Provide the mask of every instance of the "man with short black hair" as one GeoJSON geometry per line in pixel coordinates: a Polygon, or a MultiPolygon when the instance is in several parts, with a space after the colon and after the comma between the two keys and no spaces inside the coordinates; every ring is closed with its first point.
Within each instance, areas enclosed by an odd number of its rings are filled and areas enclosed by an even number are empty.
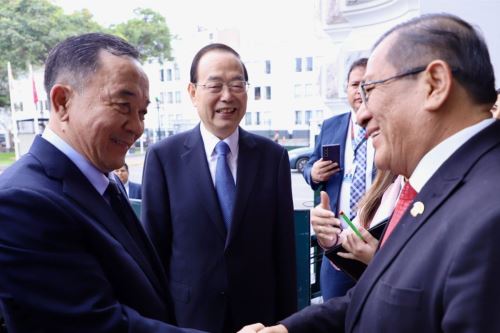
{"type": "Polygon", "coordinates": [[[120,38],[108,34],[90,33],[66,39],[53,48],[45,63],[45,86],[51,105],[51,115],[48,126],[42,135],[36,137],[28,153],[0,175],[0,307],[4,314],[8,332],[92,333],[127,332],[142,333],[165,332],[199,332],[191,329],[181,329],[167,323],[174,323],[166,278],[156,253],[127,200],[123,188],[117,185],[113,170],[123,165],[126,152],[143,133],[145,116],[149,102],[149,86],[148,79],[138,60],[139,54],[135,48],[120,38]]]}
{"type": "Polygon", "coordinates": [[[129,169],[127,163],[126,164],[125,162],[123,166],[119,168],[114,170],[114,172],[118,177],[123,185],[129,198],[132,199],[141,199],[141,184],[136,183],[129,181],[129,169]]]}

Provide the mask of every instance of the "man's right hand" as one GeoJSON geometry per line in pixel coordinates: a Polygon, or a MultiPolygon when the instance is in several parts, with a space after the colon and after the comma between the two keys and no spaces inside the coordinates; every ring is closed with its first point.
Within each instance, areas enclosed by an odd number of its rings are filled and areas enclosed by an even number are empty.
{"type": "Polygon", "coordinates": [[[337,162],[333,162],[329,160],[320,159],[313,163],[311,170],[311,177],[312,181],[316,183],[325,182],[329,180],[331,176],[339,172],[340,168],[337,162]]]}
{"type": "Polygon", "coordinates": [[[330,210],[330,200],[328,194],[322,190],[320,194],[321,200],[320,204],[310,211],[310,221],[317,238],[319,245],[324,248],[327,249],[333,246],[337,243],[338,236],[341,231],[341,223],[339,219],[335,218],[335,214],[330,210]]]}
{"type": "Polygon", "coordinates": [[[287,328],[283,325],[280,324],[278,325],[267,327],[265,327],[261,324],[260,323],[256,324],[248,325],[242,328],[238,333],[257,333],[255,332],[264,333],[288,333],[288,332],[287,328]]]}

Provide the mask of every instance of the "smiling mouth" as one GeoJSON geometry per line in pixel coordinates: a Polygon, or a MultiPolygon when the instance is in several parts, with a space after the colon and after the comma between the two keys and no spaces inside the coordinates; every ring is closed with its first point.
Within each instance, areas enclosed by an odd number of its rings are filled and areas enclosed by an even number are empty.
{"type": "Polygon", "coordinates": [[[378,129],[374,130],[369,130],[367,134],[368,134],[368,136],[372,138],[372,139],[379,135],[380,134],[380,130],[378,129]]]}
{"type": "Polygon", "coordinates": [[[222,108],[220,109],[216,109],[215,112],[219,114],[231,114],[236,112],[236,108],[222,108]]]}
{"type": "Polygon", "coordinates": [[[125,141],[119,140],[121,139],[111,138],[111,141],[118,145],[119,145],[127,149],[128,150],[132,145],[125,141]]]}

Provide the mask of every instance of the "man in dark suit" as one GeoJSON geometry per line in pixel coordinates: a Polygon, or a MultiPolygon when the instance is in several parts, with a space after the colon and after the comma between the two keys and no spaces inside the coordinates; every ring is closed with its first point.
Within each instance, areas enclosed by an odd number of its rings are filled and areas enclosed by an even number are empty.
{"type": "Polygon", "coordinates": [[[93,33],[69,38],[59,44],[50,52],[45,65],[45,87],[51,103],[51,115],[48,126],[42,136],[37,136],[28,153],[4,172],[0,177],[0,303],[9,333],[24,332],[103,332],[194,332],[195,330],[181,329],[166,323],[175,323],[163,269],[154,249],[127,202],[123,187],[116,187],[116,179],[111,171],[123,165],[126,152],[142,133],[149,100],[148,80],[138,61],[138,51],[120,38],[105,34],[93,33]]]}
{"type": "Polygon", "coordinates": [[[136,183],[129,181],[129,169],[127,163],[124,163],[124,165],[114,171],[114,172],[118,177],[123,185],[129,198],[134,199],[141,199],[141,184],[136,183]]]}
{"type": "MultiPolygon", "coordinates": [[[[361,104],[361,97],[359,91],[359,85],[365,73],[367,58],[360,58],[352,63],[349,69],[347,77],[347,98],[351,108],[350,112],[341,114],[325,120],[313,152],[303,171],[304,178],[314,191],[321,187],[329,195],[331,211],[337,215],[341,211],[353,219],[357,213],[357,203],[361,197],[371,185],[374,173],[373,162],[374,151],[371,141],[366,139],[364,130],[358,123],[356,114],[361,104]],[[340,148],[340,161],[336,162],[322,159],[322,147],[326,144],[338,144],[340,148]],[[354,181],[354,175],[361,172],[365,178],[356,183],[354,181]]],[[[320,274],[320,284],[323,300],[325,301],[333,297],[342,296],[354,285],[354,280],[343,272],[333,267],[327,257],[323,257],[320,274]]],[[[311,221],[320,246],[326,249],[335,245],[332,235],[336,229],[332,227],[318,227],[311,221]]]]}
{"type": "MultiPolygon", "coordinates": [[[[500,122],[491,118],[490,109],[496,99],[494,74],[487,47],[483,39],[471,25],[452,15],[435,14],[416,18],[395,27],[381,37],[376,44],[368,62],[365,79],[361,86],[363,99],[359,119],[372,137],[376,151],[375,162],[377,166],[406,176],[409,180],[403,189],[378,251],[357,284],[345,297],[333,299],[319,306],[311,306],[263,332],[420,332],[500,332],[500,321],[496,319],[500,305],[500,247],[497,240],[500,233],[500,176],[497,169],[500,164],[500,122]],[[399,209],[406,200],[409,209],[399,209]]],[[[254,325],[252,329],[260,329],[261,325],[254,325]]]]}
{"type": "Polygon", "coordinates": [[[202,122],[191,130],[168,138],[151,147],[147,152],[143,178],[143,200],[142,219],[166,269],[170,292],[174,299],[175,316],[179,325],[215,332],[234,332],[245,324],[258,320],[269,323],[297,309],[293,209],[290,172],[287,150],[268,139],[247,132],[237,126],[246,112],[248,75],[238,53],[224,44],[210,44],[199,51],[194,57],[191,68],[191,80],[188,90],[202,122]],[[269,301],[260,303],[264,297],[269,301]]]}

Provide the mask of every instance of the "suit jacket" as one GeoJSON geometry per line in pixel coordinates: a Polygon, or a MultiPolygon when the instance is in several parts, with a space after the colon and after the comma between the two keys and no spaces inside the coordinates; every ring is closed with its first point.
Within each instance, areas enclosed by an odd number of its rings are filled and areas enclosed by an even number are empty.
{"type": "Polygon", "coordinates": [[[141,199],[141,184],[136,183],[132,182],[129,181],[129,188],[128,197],[132,199],[141,199]]]}
{"type": "Polygon", "coordinates": [[[80,171],[62,152],[40,137],[36,137],[30,151],[0,176],[0,298],[9,333],[26,332],[190,332],[167,324],[174,321],[165,279],[159,259],[143,231],[148,251],[141,251],[111,208],[80,171]]]}
{"type": "Polygon", "coordinates": [[[169,289],[174,299],[176,319],[180,326],[192,327],[213,332],[235,332],[244,325],[256,322],[271,323],[295,311],[297,307],[293,210],[289,161],[287,151],[282,147],[268,139],[254,135],[240,129],[237,169],[236,200],[230,231],[226,231],[209,168],[199,126],[191,130],[168,138],[151,147],[147,152],[143,178],[143,199],[142,218],[164,264],[170,284],[169,289]]]}
{"type": "Polygon", "coordinates": [[[346,296],[306,310],[283,321],[291,332],[432,332],[500,332],[500,321],[496,319],[500,305],[500,247],[497,242],[500,231],[500,173],[500,121],[496,121],[469,140],[442,165],[421,190],[415,200],[423,203],[425,208],[423,213],[414,217],[409,212],[405,213],[389,239],[377,253],[358,283],[346,296]]]}
{"type": "Polygon", "coordinates": [[[304,178],[313,190],[317,190],[320,185],[313,182],[311,176],[311,170],[314,163],[322,157],[322,145],[335,143],[340,145],[340,158],[339,165],[341,170],[330,178],[326,183],[322,183],[325,187],[323,188],[328,194],[330,198],[330,206],[333,212],[338,213],[340,193],[345,170],[344,165],[346,139],[348,131],[351,114],[350,112],[326,119],[323,123],[314,151],[304,169],[303,174],[304,178]]]}

